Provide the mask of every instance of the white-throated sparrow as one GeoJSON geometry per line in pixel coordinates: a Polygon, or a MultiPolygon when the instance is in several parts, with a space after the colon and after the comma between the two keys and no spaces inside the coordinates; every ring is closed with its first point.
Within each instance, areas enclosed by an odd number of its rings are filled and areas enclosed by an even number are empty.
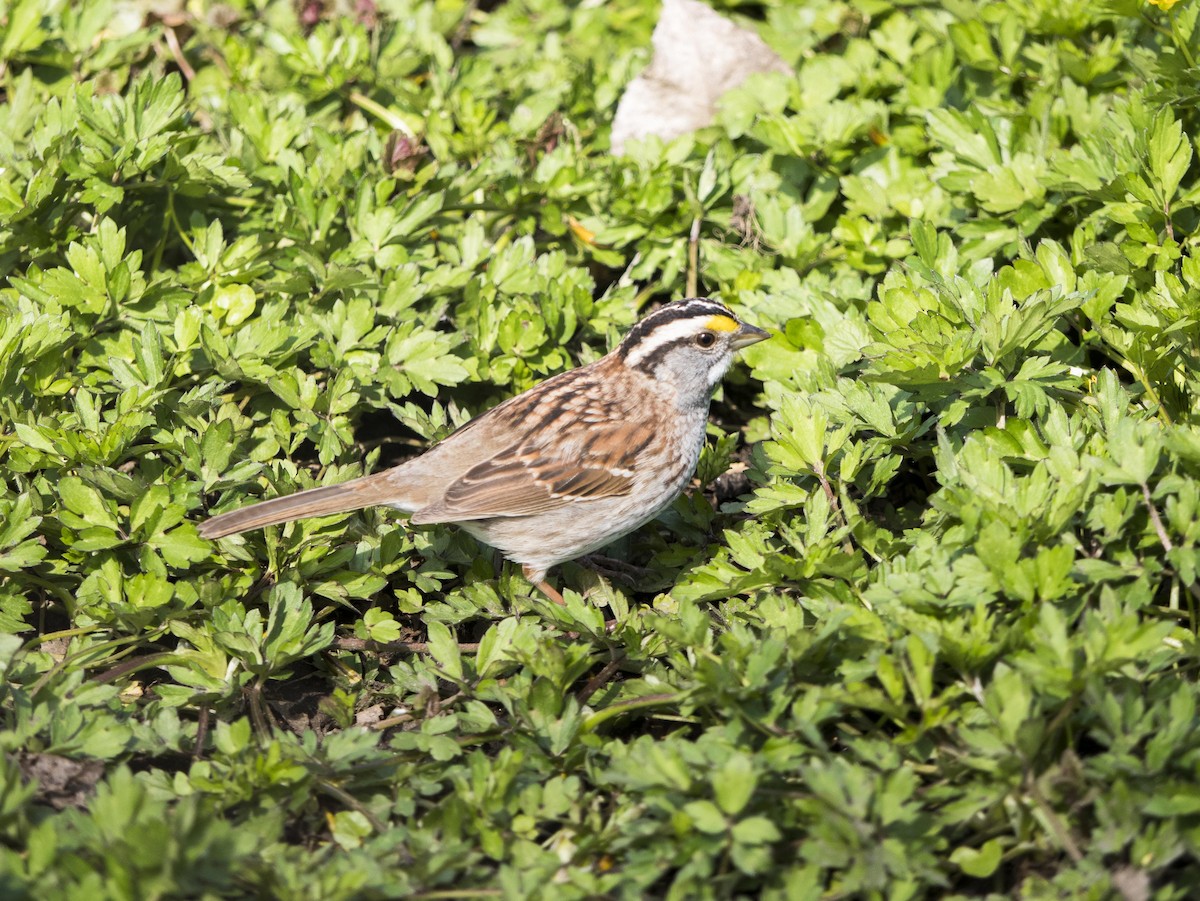
{"type": "Polygon", "coordinates": [[[638,322],[613,352],[590,364],[555,376],[473,419],[420,456],[395,467],[335,486],[321,487],[270,500],[213,517],[199,526],[202,537],[213,538],[303,518],[347,512],[374,505],[386,505],[410,513],[414,524],[455,523],[522,566],[525,576],[550,598],[561,605],[561,595],[544,580],[550,567],[598,549],[652,519],[678,496],[694,472],[703,445],[711,395],[739,349],[769,337],[766,331],[741,322],[724,305],[704,297],[667,303],[638,322]]]}

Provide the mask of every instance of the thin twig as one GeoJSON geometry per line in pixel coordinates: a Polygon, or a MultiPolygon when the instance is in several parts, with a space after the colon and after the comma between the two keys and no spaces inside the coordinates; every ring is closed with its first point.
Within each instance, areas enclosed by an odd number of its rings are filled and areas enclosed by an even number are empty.
{"type": "Polygon", "coordinates": [[[369,823],[376,832],[381,833],[387,831],[387,826],[359,801],[343,789],[324,779],[319,779],[316,784],[319,790],[337,800],[345,806],[361,814],[369,823]]]}
{"type": "MultiPolygon", "coordinates": [[[[1069,829],[1043,795],[1031,770],[1026,768],[1025,778],[1026,786],[1036,805],[1041,811],[1052,831],[1055,835],[1060,845],[1074,862],[1081,862],[1084,856],[1069,829]]],[[[1028,765],[1027,760],[1022,762],[1028,765]]]]}
{"type": "Polygon", "coordinates": [[[450,48],[454,53],[458,53],[470,33],[471,21],[479,5],[479,0],[468,0],[454,33],[449,42],[450,48]]]}
{"type": "Polygon", "coordinates": [[[1166,409],[1157,391],[1151,383],[1148,375],[1140,365],[1122,355],[1119,359],[1120,364],[1138,381],[1155,406],[1157,415],[1168,425],[1174,425],[1173,420],[1170,414],[1166,409]]]}
{"type": "Polygon", "coordinates": [[[253,728],[256,735],[263,742],[270,737],[275,725],[272,715],[265,701],[262,689],[263,678],[261,676],[243,690],[248,701],[247,706],[253,728]]]}
{"type": "MultiPolygon", "coordinates": [[[[1021,763],[1024,786],[1033,800],[1034,805],[1042,812],[1050,829],[1065,852],[1077,863],[1084,858],[1072,834],[1042,793],[1037,783],[1033,763],[1019,746],[1005,742],[1021,763]]],[[[981,682],[976,677],[972,683],[968,683],[968,689],[982,709],[989,717],[995,725],[999,725],[997,717],[988,709],[981,682]]]]}
{"type": "Polygon", "coordinates": [[[700,234],[701,218],[698,214],[693,220],[690,231],[688,249],[688,267],[686,283],[686,297],[696,297],[698,293],[698,245],[700,234]]]}
{"type": "Polygon", "coordinates": [[[95,682],[108,683],[140,670],[158,667],[172,660],[178,659],[174,652],[159,652],[130,658],[92,677],[95,682]]]}
{"type": "Polygon", "coordinates": [[[368,726],[368,728],[374,731],[382,731],[412,721],[415,717],[411,714],[401,714],[393,717],[386,718],[368,726]]]}
{"type": "Polygon", "coordinates": [[[84,661],[83,658],[99,651],[105,651],[129,644],[136,644],[145,641],[152,642],[166,632],[167,626],[161,626],[152,632],[142,635],[128,636],[104,641],[65,656],[53,664],[37,681],[29,691],[30,696],[36,696],[54,678],[70,665],[77,665],[86,668],[94,664],[84,661]]]}
{"type": "Polygon", "coordinates": [[[185,58],[174,29],[167,26],[164,30],[165,37],[176,63],[186,80],[190,83],[195,77],[195,72],[185,58]]]}
{"type": "MultiPolygon", "coordinates": [[[[382,642],[346,637],[334,638],[333,646],[340,650],[357,651],[367,651],[375,653],[394,651],[413,653],[430,653],[429,643],[405,641],[382,642]]],[[[465,652],[478,652],[481,643],[458,643],[458,650],[465,652]]]]}
{"type": "Polygon", "coordinates": [[[604,722],[621,714],[647,708],[678,703],[684,696],[678,693],[659,693],[635,698],[615,704],[598,711],[587,718],[584,722],[582,728],[583,732],[591,732],[604,722]]]}
{"type": "Polygon", "coordinates": [[[210,710],[206,703],[205,705],[200,707],[197,722],[197,732],[192,757],[193,760],[199,760],[203,755],[204,745],[206,740],[209,724],[210,710]]]}
{"type": "Polygon", "coordinates": [[[1147,483],[1142,483],[1141,488],[1151,522],[1164,549],[1169,553],[1174,549],[1173,544],[1167,531],[1153,502],[1151,493],[1147,483]]]}
{"type": "MultiPolygon", "coordinates": [[[[1151,523],[1164,550],[1169,553],[1173,550],[1174,546],[1157,509],[1153,501],[1151,492],[1147,483],[1142,483],[1141,487],[1143,496],[1151,523]]],[[[1196,601],[1200,602],[1200,587],[1194,582],[1184,583],[1189,593],[1196,601]]],[[[1176,574],[1182,584],[1184,580],[1176,573],[1176,574]]]]}
{"type": "MultiPolygon", "coordinates": [[[[844,512],[832,487],[825,474],[823,464],[818,461],[814,466],[814,472],[817,476],[832,510],[849,530],[850,524],[848,518],[844,512]]],[[[853,553],[854,547],[848,533],[843,542],[843,551],[848,554],[853,553]]]]}
{"type": "Polygon", "coordinates": [[[410,138],[417,138],[417,130],[400,114],[386,107],[359,91],[351,91],[347,98],[363,111],[374,116],[394,130],[402,133],[410,138]]]}
{"type": "MultiPolygon", "coordinates": [[[[435,696],[431,698],[425,713],[425,718],[429,719],[435,717],[444,709],[454,704],[465,695],[465,691],[459,690],[445,699],[435,696]]],[[[395,716],[383,719],[366,727],[376,731],[382,731],[412,721],[417,718],[415,713],[403,713],[395,716]]]]}
{"type": "Polygon", "coordinates": [[[585,705],[592,695],[607,683],[619,669],[621,663],[624,658],[624,654],[618,654],[614,649],[612,658],[596,675],[591,678],[577,694],[576,698],[580,706],[585,705]]]}

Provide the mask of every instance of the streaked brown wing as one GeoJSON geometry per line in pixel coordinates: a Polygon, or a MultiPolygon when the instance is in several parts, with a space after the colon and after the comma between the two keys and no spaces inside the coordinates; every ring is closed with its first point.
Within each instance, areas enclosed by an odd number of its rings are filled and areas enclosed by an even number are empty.
{"type": "Polygon", "coordinates": [[[632,489],[634,462],[653,437],[652,423],[611,422],[587,424],[581,441],[563,442],[560,434],[549,440],[527,440],[471,468],[448,489],[441,502],[420,511],[413,518],[414,522],[448,522],[504,516],[523,516],[551,511],[578,500],[625,495],[632,489]],[[566,459],[551,454],[569,449],[577,451],[577,459],[566,459]]]}

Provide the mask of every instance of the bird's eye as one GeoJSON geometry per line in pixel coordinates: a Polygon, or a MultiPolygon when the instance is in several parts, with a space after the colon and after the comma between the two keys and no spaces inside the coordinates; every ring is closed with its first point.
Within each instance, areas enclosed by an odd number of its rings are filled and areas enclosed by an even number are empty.
{"type": "Polygon", "coordinates": [[[716,342],[716,336],[711,332],[706,331],[701,333],[695,338],[695,343],[701,348],[707,349],[713,347],[716,342]]]}

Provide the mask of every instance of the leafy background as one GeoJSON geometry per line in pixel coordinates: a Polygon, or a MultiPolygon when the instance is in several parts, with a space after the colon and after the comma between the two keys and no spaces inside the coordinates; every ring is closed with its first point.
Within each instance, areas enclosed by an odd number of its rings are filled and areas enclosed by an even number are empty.
{"type": "Polygon", "coordinates": [[[608,126],[622,87],[646,62],[656,10],[644,3],[426,2],[161,4],[19,0],[0,4],[0,749],[0,893],[6,897],[772,897],[1189,897],[1200,878],[1200,744],[1195,683],[1200,476],[1197,214],[1197,3],[1059,0],[934,4],[813,0],[719,7],[752,19],[797,74],[758,78],[726,99],[717,124],[691,137],[608,155],[608,126]],[[295,524],[212,545],[195,534],[203,514],[395,463],[503,397],[604,352],[650,303],[680,296],[688,278],[779,336],[747,352],[718,399],[696,489],[611,554],[632,568],[624,581],[562,566],[569,604],[556,610],[452,527],[415,530],[382,511],[295,524]]]}

